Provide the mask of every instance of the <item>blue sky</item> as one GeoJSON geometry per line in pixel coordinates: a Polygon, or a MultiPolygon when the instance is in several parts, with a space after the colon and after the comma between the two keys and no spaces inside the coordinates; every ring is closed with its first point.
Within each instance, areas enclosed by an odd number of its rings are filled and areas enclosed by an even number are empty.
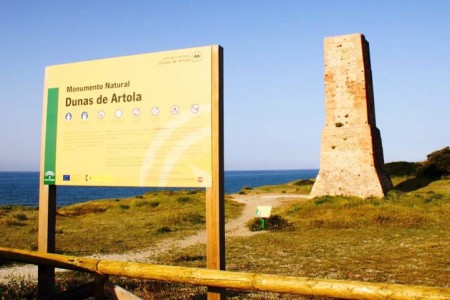
{"type": "Polygon", "coordinates": [[[370,43],[377,122],[382,137],[385,161],[418,161],[426,159],[426,154],[449,145],[450,129],[450,1],[298,1],[187,1],[92,1],[32,1],[2,0],[0,4],[0,171],[22,171],[39,169],[43,85],[45,66],[80,61],[217,44],[224,46],[225,125],[225,166],[227,170],[246,169],[295,169],[318,168],[320,155],[320,137],[324,122],[323,43],[324,37],[361,32],[370,43]]]}

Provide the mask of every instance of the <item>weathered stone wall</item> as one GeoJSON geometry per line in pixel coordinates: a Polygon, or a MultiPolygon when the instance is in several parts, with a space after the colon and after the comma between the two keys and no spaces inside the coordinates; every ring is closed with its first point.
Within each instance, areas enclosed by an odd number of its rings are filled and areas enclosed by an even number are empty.
{"type": "Polygon", "coordinates": [[[325,99],[326,123],[322,133],[320,167],[319,174],[311,192],[312,196],[333,195],[352,195],[364,198],[372,196],[383,197],[392,184],[390,179],[383,171],[384,160],[380,133],[376,126],[373,89],[370,61],[369,45],[362,34],[348,35],[326,38],[324,43],[325,47],[325,99]]]}

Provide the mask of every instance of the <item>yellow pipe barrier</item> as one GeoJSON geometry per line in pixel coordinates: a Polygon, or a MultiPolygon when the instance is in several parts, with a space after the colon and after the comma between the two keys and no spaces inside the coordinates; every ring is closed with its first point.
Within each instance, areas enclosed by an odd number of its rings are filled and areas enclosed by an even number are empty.
{"type": "Polygon", "coordinates": [[[168,266],[129,262],[102,260],[14,249],[0,247],[0,259],[39,265],[52,266],[59,268],[99,273],[105,275],[110,275],[190,284],[253,291],[260,291],[295,294],[323,296],[347,299],[407,299],[450,300],[450,289],[434,287],[362,282],[355,281],[333,280],[286,276],[224,271],[186,267],[168,266]]]}

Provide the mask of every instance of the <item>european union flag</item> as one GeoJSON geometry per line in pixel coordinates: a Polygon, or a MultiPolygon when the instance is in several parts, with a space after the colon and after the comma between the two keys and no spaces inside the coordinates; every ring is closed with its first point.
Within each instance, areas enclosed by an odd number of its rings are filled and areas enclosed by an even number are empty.
{"type": "Polygon", "coordinates": [[[63,175],[63,181],[70,181],[70,175],[63,175]]]}

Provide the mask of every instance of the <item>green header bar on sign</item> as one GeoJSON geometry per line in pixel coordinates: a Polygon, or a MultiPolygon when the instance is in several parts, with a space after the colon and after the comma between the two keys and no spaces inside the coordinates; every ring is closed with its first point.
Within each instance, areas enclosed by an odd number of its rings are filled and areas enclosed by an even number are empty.
{"type": "Polygon", "coordinates": [[[44,184],[49,185],[54,185],[55,183],[56,152],[57,126],[58,100],[59,88],[48,88],[47,105],[46,125],[45,142],[44,172],[44,184]]]}

